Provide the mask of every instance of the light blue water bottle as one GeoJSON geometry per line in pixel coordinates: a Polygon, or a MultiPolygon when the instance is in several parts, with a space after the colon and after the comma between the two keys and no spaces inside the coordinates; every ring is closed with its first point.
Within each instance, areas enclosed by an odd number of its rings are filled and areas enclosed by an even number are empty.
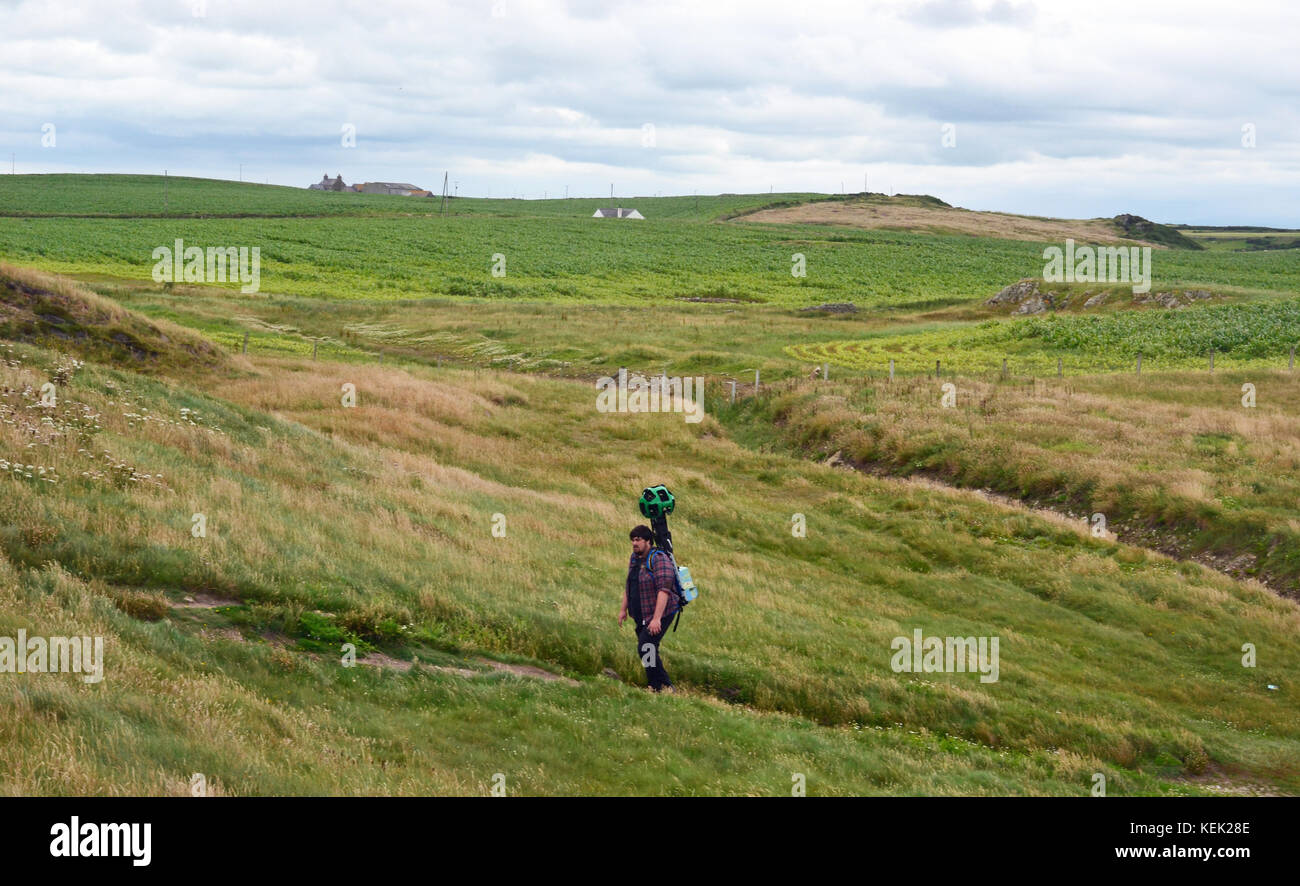
{"type": "Polygon", "coordinates": [[[692,578],[688,567],[679,565],[677,569],[678,581],[681,587],[684,600],[689,603],[695,599],[698,594],[698,590],[692,578]]]}

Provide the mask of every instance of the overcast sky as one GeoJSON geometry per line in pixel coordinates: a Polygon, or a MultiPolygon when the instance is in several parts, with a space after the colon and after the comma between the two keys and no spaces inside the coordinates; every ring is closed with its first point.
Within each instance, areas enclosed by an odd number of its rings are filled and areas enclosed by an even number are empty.
{"type": "Polygon", "coordinates": [[[0,147],[19,172],[153,172],[236,179],[300,186],[340,172],[346,181],[408,181],[437,192],[445,169],[469,196],[598,196],[699,193],[863,190],[925,193],[965,207],[1080,218],[1130,212],[1169,222],[1300,226],[1300,8],[1293,0],[1236,3],[973,0],[868,3],[557,0],[335,3],[328,0],[129,0],[43,3],[0,0],[0,147]],[[347,126],[355,127],[355,147],[344,146],[347,126]]]}

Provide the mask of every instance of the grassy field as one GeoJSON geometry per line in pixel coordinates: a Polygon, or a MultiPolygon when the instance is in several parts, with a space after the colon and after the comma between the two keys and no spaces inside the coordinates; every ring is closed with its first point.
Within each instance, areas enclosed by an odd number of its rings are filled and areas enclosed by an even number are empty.
{"type": "MultiPolygon", "coordinates": [[[[142,175],[55,175],[6,176],[0,183],[0,216],[22,217],[133,218],[377,217],[488,215],[500,217],[539,216],[589,217],[600,207],[637,205],[648,218],[705,220],[733,216],[767,206],[808,201],[842,199],[831,195],[801,193],[651,197],[590,198],[554,199],[450,198],[445,207],[440,197],[422,198],[308,190],[303,188],[176,176],[142,175]]],[[[440,194],[441,186],[425,182],[425,188],[440,194]]]]}
{"type": "Polygon", "coordinates": [[[1277,369],[1291,366],[1292,350],[1300,341],[1300,300],[1278,299],[1241,304],[1196,306],[1175,310],[1125,310],[1090,316],[1064,313],[1010,320],[992,319],[977,323],[918,324],[903,332],[884,331],[861,341],[844,340],[787,346],[787,353],[798,360],[881,374],[893,360],[897,372],[932,372],[937,361],[950,372],[975,374],[999,371],[1004,358],[1011,373],[1045,376],[1057,374],[1059,359],[1061,373],[1070,375],[1136,371],[1139,354],[1147,370],[1208,369],[1211,352],[1217,369],[1277,369]]]}
{"type": "Polygon", "coordinates": [[[1300,230],[1284,230],[1265,228],[1235,227],[1182,229],[1182,233],[1190,237],[1207,249],[1222,251],[1295,250],[1300,249],[1300,230]]]}
{"type": "Polygon", "coordinates": [[[1200,558],[1243,577],[1258,577],[1285,594],[1300,598],[1300,529],[1294,506],[1299,489],[1292,480],[1300,464],[1298,413],[1300,378],[1286,371],[1201,371],[1054,379],[945,377],[870,381],[858,378],[780,385],[770,398],[743,401],[727,416],[761,438],[820,460],[837,453],[850,462],[895,474],[937,477],[965,487],[988,489],[1085,518],[1102,512],[1113,531],[1181,556],[1200,558]],[[942,381],[955,384],[955,407],[940,406],[942,381]],[[1242,407],[1242,385],[1254,385],[1257,406],[1242,407]]]}
{"type": "MultiPolygon", "coordinates": [[[[1294,700],[1263,688],[1294,667],[1295,606],[1205,570],[1088,539],[1080,531],[977,501],[898,486],[738,445],[714,419],[690,426],[673,415],[596,414],[590,385],[510,374],[233,358],[227,370],[198,372],[183,355],[162,351],[151,376],[90,364],[72,373],[54,410],[35,411],[31,400],[58,360],[52,353],[18,344],[5,369],[3,447],[34,467],[9,473],[0,548],[11,572],[13,627],[35,588],[52,588],[50,619],[105,628],[119,640],[116,684],[18,687],[8,703],[45,710],[87,769],[13,784],[53,791],[171,785],[190,770],[204,771],[231,792],[294,790],[471,791],[474,776],[457,760],[492,758],[485,750],[444,755],[443,740],[405,747],[401,760],[426,759],[444,778],[383,779],[356,747],[390,742],[476,709],[478,729],[501,728],[517,703],[592,710],[583,728],[551,726],[545,743],[509,728],[493,747],[517,749],[525,791],[760,792],[778,769],[763,717],[816,737],[840,792],[1087,792],[1091,771],[1110,771],[1122,790],[1162,791],[1161,780],[1218,766],[1262,783],[1296,787],[1294,700]],[[626,544],[609,526],[636,520],[630,505],[645,476],[640,458],[679,493],[678,546],[708,584],[708,604],[690,612],[665,649],[676,680],[692,692],[679,702],[684,731],[701,743],[718,716],[754,721],[732,752],[764,762],[721,783],[707,766],[656,787],[620,778],[618,769],[558,764],[563,749],[612,740],[626,688],[600,675],[608,667],[635,684],[638,662],[613,621],[626,544]],[[308,656],[340,638],[429,663],[477,655],[534,662],[580,679],[579,687],[459,690],[440,672],[371,679],[308,656]],[[986,685],[968,674],[896,674],[890,669],[891,639],[920,627],[928,634],[1002,637],[1001,680],[986,685]],[[290,758],[237,752],[221,736],[294,736],[311,722],[355,756],[355,775],[271,775],[290,758]],[[211,717],[213,705],[225,712],[202,764],[154,754],[211,717]],[[946,742],[964,762],[945,776],[906,747],[911,732],[946,742]],[[173,617],[171,606],[196,593],[225,601],[195,633],[173,617]],[[892,746],[930,781],[869,775],[892,746]],[[124,758],[137,761],[138,781],[95,782],[124,758]],[[1240,667],[1242,642],[1267,650],[1262,672],[1240,667]],[[88,704],[107,718],[112,742],[94,742],[88,704]],[[877,761],[860,770],[837,755],[849,743],[877,761]],[[337,395],[344,382],[357,385],[359,405],[344,409],[337,395]],[[191,537],[192,514],[206,514],[208,537],[191,537]],[[370,703],[395,710],[381,725],[344,727],[376,721],[370,703]],[[794,512],[809,520],[807,538],[790,533],[794,512]],[[183,692],[154,693],[162,678],[191,687],[183,692]],[[507,538],[490,533],[494,513],[507,517],[507,538]],[[980,760],[1002,776],[984,785],[980,760]]],[[[14,725],[6,753],[29,764],[49,742],[14,725]]],[[[651,736],[624,754],[661,754],[651,736]]]]}
{"type": "MultiPolygon", "coordinates": [[[[66,209],[81,186],[89,189],[88,206],[119,193],[117,181],[59,182],[48,201],[34,182],[19,184],[0,180],[0,206],[27,216],[0,226],[0,257],[21,264],[66,273],[109,275],[147,282],[154,266],[153,249],[182,240],[188,245],[258,247],[261,251],[261,292],[332,300],[452,297],[474,304],[495,300],[640,304],[707,298],[797,306],[849,301],[861,307],[906,312],[981,301],[1011,282],[1043,272],[1042,244],[1015,240],[886,231],[843,231],[814,226],[709,221],[768,201],[789,202],[799,195],[757,195],[703,200],[698,211],[686,197],[642,199],[647,221],[622,222],[589,218],[594,201],[458,201],[457,214],[445,218],[385,207],[408,207],[421,199],[322,193],[227,183],[195,182],[193,199],[220,207],[259,206],[266,217],[151,218],[130,187],[120,188],[119,209],[141,214],[130,218],[43,217],[42,205],[66,209]],[[324,209],[351,198],[386,201],[371,213],[329,215],[324,209]],[[301,201],[320,204],[321,216],[296,217],[301,201]],[[804,256],[807,276],[792,276],[796,253],[804,256]],[[494,263],[505,275],[493,276],[494,263]]],[[[1159,249],[1153,259],[1155,288],[1206,287],[1225,294],[1274,294],[1300,291],[1300,266],[1288,252],[1196,252],[1159,249]]]]}
{"type": "MultiPolygon", "coordinates": [[[[1297,384],[1286,372],[1255,370],[1258,409],[1235,406],[1245,374],[1228,359],[1217,372],[1052,380],[958,378],[958,408],[939,410],[936,379],[866,380],[860,368],[807,384],[807,347],[951,334],[956,353],[979,353],[963,335],[1004,335],[988,348],[1130,348],[1135,337],[1187,351],[1234,333],[1238,354],[1274,359],[1294,322],[1285,295],[1297,272],[1281,253],[1165,252],[1196,287],[1230,278],[1213,307],[988,322],[987,295],[1041,267],[1041,245],[1006,240],[708,222],[703,216],[619,226],[525,215],[406,219],[374,217],[219,219],[18,219],[0,226],[0,259],[78,272],[87,289],[34,271],[0,267],[0,634],[102,634],[108,645],[105,681],[89,686],[74,675],[5,675],[0,782],[8,793],[187,793],[190,773],[203,772],[218,793],[485,793],[499,771],[513,793],[789,794],[792,774],[807,773],[810,793],[1086,794],[1101,771],[1112,794],[1300,792],[1300,705],[1287,678],[1298,667],[1296,603],[1194,561],[1283,584],[1299,574],[1292,490],[1297,384]],[[650,482],[666,482],[679,497],[673,540],[705,591],[663,648],[680,696],[646,696],[630,630],[615,623],[637,493],[650,482]],[[195,242],[265,242],[262,292],[152,283],[137,251],[168,230],[195,242]],[[597,412],[592,378],[619,368],[706,376],[706,418],[597,412]],[[894,672],[892,640],[920,629],[927,636],[999,637],[1000,675],[894,672]],[[1067,509],[1095,508],[1149,549],[1089,535],[1086,523],[961,491],[820,464],[834,452],[871,470],[936,477],[1067,509]],[[815,290],[788,275],[791,240],[837,282],[815,290]],[[800,305],[854,300],[859,314],[801,313],[800,305]],[[485,273],[491,251],[506,251],[511,272],[502,281],[485,273]],[[351,642],[362,665],[340,666],[341,644],[351,642]],[[484,250],[481,279],[457,269],[484,250]],[[488,299],[452,289],[496,282],[488,299]],[[1243,667],[1243,644],[1258,650],[1258,667],[1243,667]],[[731,406],[726,378],[745,380],[731,406]]],[[[138,195],[104,193],[103,206],[132,206],[138,195]]]]}

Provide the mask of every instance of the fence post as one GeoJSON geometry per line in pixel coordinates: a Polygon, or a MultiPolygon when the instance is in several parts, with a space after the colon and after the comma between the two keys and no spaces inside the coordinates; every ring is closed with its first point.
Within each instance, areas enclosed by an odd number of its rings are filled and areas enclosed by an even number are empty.
{"type": "Polygon", "coordinates": [[[1214,350],[1215,349],[1211,348],[1209,354],[1209,367],[1211,374],[1214,370],[1214,350]]]}
{"type": "Polygon", "coordinates": [[[1003,379],[1007,378],[1008,372],[1007,358],[1004,357],[1002,360],[1002,367],[1001,374],[1003,379]]]}
{"type": "Polygon", "coordinates": [[[317,359],[318,341],[314,340],[313,341],[312,361],[317,359]]]}
{"type": "Polygon", "coordinates": [[[822,370],[822,379],[826,380],[828,376],[829,364],[828,362],[823,363],[822,370]]]}
{"type": "Polygon", "coordinates": [[[935,377],[939,379],[941,370],[940,367],[940,360],[936,359],[936,364],[935,377]]]}
{"type": "Polygon", "coordinates": [[[243,338],[242,353],[246,354],[248,347],[249,334],[246,330],[243,338]]]}
{"type": "Polygon", "coordinates": [[[895,366],[894,360],[890,358],[889,365],[889,381],[893,382],[894,378],[895,366]]]}
{"type": "Polygon", "coordinates": [[[1296,349],[1294,344],[1290,348],[1289,366],[1288,367],[1289,371],[1294,370],[1295,351],[1296,349]]]}
{"type": "Polygon", "coordinates": [[[1136,371],[1138,376],[1140,376],[1141,370],[1142,360],[1142,356],[1141,352],[1138,352],[1137,357],[1136,371]]]}
{"type": "Polygon", "coordinates": [[[730,400],[733,405],[735,401],[736,389],[736,385],[737,383],[733,378],[730,382],[731,389],[730,392],[730,400]]]}
{"type": "Polygon", "coordinates": [[[760,377],[759,370],[755,368],[755,395],[757,395],[759,391],[760,377]]]}
{"type": "Polygon", "coordinates": [[[1057,372],[1058,378],[1062,377],[1063,373],[1063,369],[1062,358],[1058,356],[1058,363],[1057,372]]]}

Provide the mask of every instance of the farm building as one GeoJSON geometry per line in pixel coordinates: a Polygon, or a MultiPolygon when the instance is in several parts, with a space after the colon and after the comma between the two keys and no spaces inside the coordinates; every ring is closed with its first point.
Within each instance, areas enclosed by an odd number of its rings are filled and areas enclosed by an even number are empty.
{"type": "Polygon", "coordinates": [[[339,191],[350,191],[354,189],[346,185],[343,181],[340,174],[332,179],[327,174],[323,174],[322,179],[319,183],[309,185],[308,189],[316,190],[339,191]]]}
{"type": "Polygon", "coordinates": [[[369,194],[379,194],[409,196],[423,196],[429,193],[415,185],[407,183],[379,182],[369,182],[356,186],[357,190],[369,194]]]}
{"type": "Polygon", "coordinates": [[[615,218],[638,219],[644,219],[644,216],[640,214],[637,210],[628,208],[604,208],[596,210],[592,217],[595,218],[615,218]]]}

